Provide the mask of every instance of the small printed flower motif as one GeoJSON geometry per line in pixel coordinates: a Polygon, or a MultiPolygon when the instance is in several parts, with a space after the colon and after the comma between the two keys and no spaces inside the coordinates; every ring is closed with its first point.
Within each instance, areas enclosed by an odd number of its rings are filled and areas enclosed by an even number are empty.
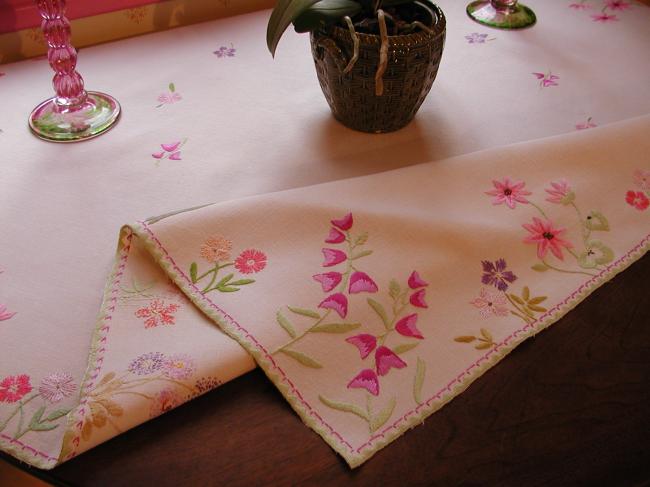
{"type": "Polygon", "coordinates": [[[227,57],[234,57],[237,50],[233,47],[232,43],[230,48],[229,48],[225,46],[221,46],[218,50],[212,52],[216,55],[216,56],[220,58],[227,57]]]}
{"type": "Polygon", "coordinates": [[[199,254],[207,261],[215,264],[220,261],[224,261],[230,259],[230,252],[232,249],[232,242],[220,235],[209,237],[201,247],[199,254]]]}
{"type": "Polygon", "coordinates": [[[139,356],[131,362],[128,367],[128,371],[137,375],[149,375],[162,369],[165,363],[166,357],[163,353],[157,352],[150,352],[139,356]]]}
{"type": "Polygon", "coordinates": [[[6,306],[7,305],[0,304],[0,321],[3,321],[8,320],[13,317],[16,313],[17,312],[9,312],[6,306]]]}
{"type": "Polygon", "coordinates": [[[322,301],[318,306],[319,308],[326,309],[331,309],[337,312],[341,318],[345,318],[347,316],[348,306],[348,302],[347,298],[344,294],[340,293],[336,293],[329,296],[322,301]]]}
{"type": "Polygon", "coordinates": [[[588,269],[596,268],[597,266],[609,263],[614,259],[614,254],[612,250],[601,242],[599,241],[591,241],[587,243],[585,250],[578,256],[578,264],[582,267],[588,269]]]}
{"type": "Polygon", "coordinates": [[[562,247],[569,249],[574,245],[560,237],[566,232],[566,228],[559,227],[555,227],[553,223],[549,220],[544,221],[537,217],[533,217],[533,224],[524,224],[523,227],[531,234],[522,241],[525,243],[537,244],[537,255],[540,259],[544,259],[549,249],[558,259],[563,260],[562,247]]]}
{"type": "Polygon", "coordinates": [[[175,324],[175,318],[174,313],[179,309],[179,305],[173,303],[171,304],[166,304],[163,300],[155,299],[146,307],[140,308],[135,312],[135,316],[144,319],[145,328],[149,328],[156,327],[160,325],[171,325],[175,324]]]}
{"type": "Polygon", "coordinates": [[[557,80],[561,79],[558,75],[555,75],[550,72],[547,74],[535,72],[531,74],[533,74],[536,78],[540,80],[540,88],[544,88],[552,86],[558,86],[557,80]]]}
{"type": "Polygon", "coordinates": [[[633,176],[635,185],[644,190],[650,190],[650,170],[643,170],[639,169],[635,171],[633,176]]]}
{"type": "Polygon", "coordinates": [[[419,288],[428,286],[428,283],[422,279],[417,271],[413,271],[409,277],[408,280],[408,286],[412,289],[417,289],[419,288]]]}
{"type": "Polygon", "coordinates": [[[501,291],[506,291],[509,284],[514,282],[517,278],[511,271],[506,270],[507,265],[505,259],[501,258],[494,262],[488,261],[486,260],[482,261],[483,274],[481,278],[481,283],[488,285],[492,285],[501,291]]]}
{"type": "Polygon", "coordinates": [[[324,241],[327,243],[331,243],[335,244],[344,242],[346,238],[344,234],[339,230],[335,228],[331,228],[328,236],[326,240],[324,241]]]}
{"type": "Polygon", "coordinates": [[[267,256],[262,252],[256,249],[246,249],[239,255],[235,261],[235,268],[244,274],[258,273],[266,267],[267,263],[267,256]]]}
{"type": "Polygon", "coordinates": [[[342,278],[342,274],[338,272],[329,272],[325,273],[319,274],[312,276],[314,280],[320,283],[324,292],[330,292],[341,282],[342,278]]]}
{"type": "Polygon", "coordinates": [[[597,14],[593,14],[591,15],[593,22],[607,23],[616,21],[620,20],[615,16],[617,15],[610,15],[606,13],[602,12],[604,13],[597,14]]]}
{"type": "Polygon", "coordinates": [[[545,199],[550,202],[564,205],[568,205],[572,203],[575,198],[575,194],[569,184],[566,180],[560,180],[555,182],[551,182],[551,188],[545,189],[545,193],[546,192],[551,196],[545,199]]]}
{"type": "Polygon", "coordinates": [[[165,358],[162,369],[165,374],[172,379],[181,380],[187,379],[196,371],[196,363],[191,357],[185,354],[176,354],[165,358]]]}
{"type": "Polygon", "coordinates": [[[411,314],[406,316],[399,320],[395,326],[395,330],[400,334],[404,336],[422,339],[424,338],[419,330],[416,325],[417,324],[418,316],[417,314],[411,314]]]}
{"type": "Polygon", "coordinates": [[[582,3],[573,3],[569,5],[569,9],[570,8],[578,10],[584,10],[594,8],[589,4],[585,3],[581,2],[582,3]]]}
{"type": "Polygon", "coordinates": [[[488,41],[494,40],[494,38],[492,38],[488,39],[488,34],[482,33],[477,33],[475,32],[465,36],[465,38],[468,42],[470,44],[482,44],[488,41]]]}
{"type": "Polygon", "coordinates": [[[331,220],[332,225],[333,225],[341,230],[346,231],[350,229],[352,227],[353,223],[353,218],[352,213],[347,213],[343,218],[339,219],[331,220]]]}
{"type": "Polygon", "coordinates": [[[643,192],[639,191],[633,191],[631,190],[626,193],[626,202],[630,205],[641,211],[643,211],[647,209],[650,203],[648,198],[643,192]]]}
{"type": "Polygon", "coordinates": [[[349,289],[349,294],[355,294],[363,292],[371,293],[375,293],[378,291],[378,287],[374,281],[366,273],[359,271],[355,271],[350,278],[349,289]]]}
{"type": "Polygon", "coordinates": [[[400,369],[406,367],[407,365],[400,357],[387,347],[381,346],[377,348],[375,355],[375,360],[377,372],[380,376],[385,376],[389,372],[391,368],[395,368],[400,369]]]}
{"type": "Polygon", "coordinates": [[[38,390],[42,397],[49,402],[53,404],[57,403],[70,396],[77,390],[77,386],[74,382],[73,378],[70,374],[64,373],[53,373],[42,380],[38,390]]]}
{"type": "Polygon", "coordinates": [[[365,389],[376,397],[379,393],[379,383],[378,378],[374,370],[370,369],[364,369],[348,383],[347,388],[360,388],[365,389]]]}
{"type": "Polygon", "coordinates": [[[469,303],[479,309],[480,315],[484,318],[488,318],[492,316],[508,316],[509,312],[507,305],[507,299],[502,293],[486,288],[482,288],[480,292],[480,296],[469,303]]]}
{"type": "Polygon", "coordinates": [[[420,289],[412,294],[409,299],[409,301],[413,306],[421,308],[429,308],[425,300],[426,293],[426,289],[420,289]]]}
{"type": "Polygon", "coordinates": [[[375,349],[377,341],[375,336],[370,334],[358,334],[360,335],[353,336],[346,339],[346,343],[347,342],[357,347],[359,351],[361,358],[364,359],[375,349]]]}
{"type": "Polygon", "coordinates": [[[322,251],[324,257],[324,261],[322,265],[324,267],[330,267],[338,264],[347,260],[347,255],[342,251],[335,249],[323,248],[322,251]]]}
{"type": "Polygon", "coordinates": [[[173,388],[167,387],[157,393],[150,407],[150,417],[155,417],[160,415],[173,409],[182,403],[182,399],[173,388]]]}
{"type": "Polygon", "coordinates": [[[608,8],[612,10],[618,10],[622,11],[627,9],[630,8],[631,4],[623,0],[605,0],[606,8],[608,8]]]}
{"type": "Polygon", "coordinates": [[[490,196],[494,196],[492,203],[494,205],[499,205],[505,203],[509,208],[514,209],[517,203],[526,204],[530,202],[524,197],[533,194],[525,189],[524,190],[525,182],[521,181],[512,181],[509,177],[505,177],[501,181],[493,180],[492,182],[495,188],[484,193],[490,196]]]}
{"type": "Polygon", "coordinates": [[[579,123],[574,126],[578,130],[584,130],[597,127],[597,124],[593,122],[591,117],[590,117],[583,123],[579,123]]]}
{"type": "Polygon", "coordinates": [[[14,403],[20,400],[27,394],[32,391],[32,387],[30,383],[30,376],[23,374],[5,377],[0,383],[0,402],[14,403]]]}

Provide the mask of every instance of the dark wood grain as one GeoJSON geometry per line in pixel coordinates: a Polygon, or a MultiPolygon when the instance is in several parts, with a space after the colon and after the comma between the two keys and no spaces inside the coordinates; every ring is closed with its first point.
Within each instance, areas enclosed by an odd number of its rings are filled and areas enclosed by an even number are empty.
{"type": "Polygon", "coordinates": [[[239,486],[262,485],[375,486],[394,485],[531,485],[650,485],[650,255],[602,287],[557,324],[522,345],[447,406],[383,450],[354,472],[314,433],[304,426],[260,370],[255,371],[175,410],[114,439],[45,474],[51,479],[71,485],[124,486],[139,485],[173,486],[184,485],[216,485],[239,486]]]}

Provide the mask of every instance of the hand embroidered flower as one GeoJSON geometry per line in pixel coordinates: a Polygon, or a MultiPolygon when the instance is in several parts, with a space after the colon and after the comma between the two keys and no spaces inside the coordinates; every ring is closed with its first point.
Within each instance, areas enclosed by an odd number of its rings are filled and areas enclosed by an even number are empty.
{"type": "Polygon", "coordinates": [[[324,292],[329,292],[335,288],[342,280],[342,274],[338,272],[329,272],[325,273],[319,274],[312,276],[314,280],[320,283],[324,292]]]}
{"type": "Polygon", "coordinates": [[[471,301],[470,304],[479,309],[480,315],[484,318],[488,318],[492,316],[508,316],[509,312],[507,305],[507,299],[504,294],[491,290],[488,288],[482,288],[480,292],[480,296],[471,301]]]}
{"type": "Polygon", "coordinates": [[[230,252],[232,249],[232,242],[220,235],[216,235],[207,239],[203,245],[201,245],[199,254],[208,262],[212,263],[216,263],[219,261],[224,261],[230,259],[230,252]]]}
{"type": "Polygon", "coordinates": [[[570,186],[566,180],[560,180],[556,182],[551,182],[551,188],[544,190],[551,196],[546,199],[547,201],[564,205],[568,205],[572,203],[575,198],[575,194],[570,186]]]}
{"type": "Polygon", "coordinates": [[[77,386],[74,382],[73,378],[70,374],[64,373],[53,373],[42,380],[39,387],[39,392],[44,399],[53,404],[59,402],[65,398],[70,396],[77,390],[77,386]]]}
{"type": "Polygon", "coordinates": [[[631,4],[623,0],[605,0],[606,8],[608,8],[612,10],[620,10],[622,11],[627,9],[630,8],[631,4]]]}
{"type": "Polygon", "coordinates": [[[184,380],[189,378],[196,370],[196,364],[192,358],[185,354],[176,354],[165,358],[162,368],[163,372],[170,378],[178,380],[184,380]]]}
{"type": "Polygon", "coordinates": [[[417,289],[419,288],[428,286],[428,283],[423,280],[419,275],[418,271],[413,271],[409,277],[408,280],[408,286],[412,289],[417,289]]]}
{"type": "Polygon", "coordinates": [[[591,5],[583,2],[579,3],[573,3],[569,5],[569,8],[572,8],[578,10],[584,10],[593,8],[591,5]]]}
{"type": "Polygon", "coordinates": [[[341,230],[346,231],[350,229],[352,227],[353,223],[353,218],[352,213],[348,213],[343,217],[344,218],[331,220],[332,225],[333,225],[341,230]]]}
{"type": "Polygon", "coordinates": [[[400,369],[406,367],[407,365],[400,357],[387,347],[381,346],[377,348],[375,355],[375,360],[377,372],[380,376],[384,376],[389,372],[391,368],[395,368],[400,369]]]}
{"type": "Polygon", "coordinates": [[[319,308],[326,309],[331,309],[337,312],[341,318],[345,318],[347,314],[348,308],[348,302],[347,298],[344,294],[340,293],[336,293],[329,296],[322,301],[318,306],[319,308]]]}
{"type": "Polygon", "coordinates": [[[169,411],[182,403],[182,399],[173,388],[167,387],[157,393],[150,407],[150,417],[155,417],[169,411]]]}
{"type": "Polygon", "coordinates": [[[615,16],[617,15],[610,15],[605,13],[601,13],[599,14],[592,14],[591,16],[593,21],[596,22],[606,23],[616,21],[620,20],[615,16]]]}
{"type": "Polygon", "coordinates": [[[547,74],[535,72],[531,74],[533,74],[536,78],[540,80],[540,87],[543,88],[554,86],[558,86],[557,80],[561,78],[557,75],[555,75],[550,72],[547,74]]]}
{"type": "Polygon", "coordinates": [[[422,339],[424,338],[419,330],[416,325],[418,319],[418,315],[414,313],[406,316],[400,319],[395,326],[395,330],[400,334],[404,336],[422,339]]]}
{"type": "Polygon", "coordinates": [[[484,193],[494,197],[492,204],[497,205],[505,203],[509,208],[514,209],[517,203],[525,204],[529,202],[525,197],[533,193],[526,190],[524,190],[525,182],[521,181],[512,181],[509,177],[505,177],[501,181],[493,180],[494,189],[484,193]]]}
{"type": "Polygon", "coordinates": [[[225,46],[221,46],[218,50],[212,52],[219,58],[230,57],[235,57],[236,50],[233,46],[232,43],[230,48],[229,48],[225,46]]]}
{"type": "Polygon", "coordinates": [[[626,202],[630,205],[641,211],[647,209],[650,203],[649,199],[643,192],[639,191],[631,191],[626,192],[626,202]]]}
{"type": "Polygon", "coordinates": [[[345,236],[341,231],[335,228],[331,228],[328,236],[326,240],[324,241],[327,243],[331,243],[335,244],[344,242],[346,237],[345,236]]]}
{"type": "Polygon", "coordinates": [[[348,383],[347,388],[361,388],[365,389],[376,397],[379,393],[379,383],[378,378],[374,370],[370,369],[364,369],[348,383]]]}
{"type": "Polygon", "coordinates": [[[347,342],[357,347],[359,351],[361,358],[364,359],[375,349],[377,341],[375,336],[370,334],[358,334],[360,335],[353,336],[346,339],[346,343],[347,342]]]}
{"type": "Polygon", "coordinates": [[[366,273],[359,271],[355,271],[350,278],[349,289],[349,294],[355,294],[363,292],[371,293],[375,293],[378,291],[378,287],[374,281],[366,273]]]}
{"type": "Polygon", "coordinates": [[[175,318],[174,313],[179,309],[179,305],[173,303],[166,305],[163,300],[155,299],[146,307],[138,309],[135,313],[136,316],[144,319],[145,328],[150,328],[162,325],[170,325],[175,324],[175,318]]]}
{"type": "Polygon", "coordinates": [[[578,264],[582,267],[588,269],[596,268],[597,266],[609,263],[613,260],[614,254],[612,250],[599,241],[591,241],[587,243],[585,251],[582,252],[578,258],[578,264]]]}
{"type": "Polygon", "coordinates": [[[322,265],[324,267],[330,267],[338,264],[347,260],[347,255],[343,252],[339,250],[335,249],[323,248],[322,251],[324,257],[324,261],[322,265]]]}
{"type": "Polygon", "coordinates": [[[9,312],[6,306],[7,305],[0,304],[0,321],[3,321],[8,320],[13,317],[16,313],[17,312],[9,312]]]}
{"type": "Polygon", "coordinates": [[[465,36],[465,38],[468,42],[470,44],[482,44],[490,40],[495,40],[492,38],[493,39],[488,39],[488,34],[482,33],[477,33],[475,32],[465,36]]]}
{"type": "Polygon", "coordinates": [[[235,261],[235,268],[244,274],[258,273],[266,267],[267,261],[267,256],[261,251],[254,249],[247,249],[240,254],[235,261]]]}
{"type": "Polygon", "coordinates": [[[181,100],[182,96],[176,92],[174,83],[169,83],[168,88],[170,92],[163,93],[159,95],[157,99],[160,103],[156,108],[158,108],[166,104],[172,104],[177,102],[181,100]]]}
{"type": "Polygon", "coordinates": [[[481,261],[483,270],[483,274],[481,278],[481,283],[488,285],[492,285],[501,291],[507,290],[509,284],[514,282],[517,278],[511,271],[506,270],[507,265],[505,259],[501,258],[494,262],[485,260],[481,261]]]}
{"type": "Polygon", "coordinates": [[[0,383],[0,402],[4,402],[11,403],[16,402],[23,398],[28,393],[32,391],[32,387],[30,383],[30,376],[23,374],[5,377],[0,383]]]}
{"type": "Polygon", "coordinates": [[[128,367],[128,371],[137,375],[148,375],[153,373],[162,369],[165,363],[166,357],[163,353],[157,352],[150,352],[145,354],[144,354],[131,361],[128,367]]]}
{"type": "Polygon", "coordinates": [[[181,160],[181,152],[179,149],[184,145],[187,140],[187,137],[181,141],[178,141],[167,144],[160,144],[162,151],[153,153],[151,154],[153,158],[160,160],[166,157],[170,160],[176,161],[181,160]]]}
{"type": "Polygon", "coordinates": [[[533,224],[524,224],[523,227],[531,234],[522,241],[525,243],[537,244],[537,255],[540,259],[544,259],[549,249],[558,259],[563,260],[562,247],[569,249],[574,247],[569,241],[563,239],[562,236],[567,230],[560,227],[556,228],[550,220],[543,221],[539,218],[533,217],[533,224]]]}
{"type": "Polygon", "coordinates": [[[635,185],[644,190],[650,190],[650,170],[643,170],[639,169],[635,171],[633,176],[635,185]]]}
{"type": "Polygon", "coordinates": [[[426,289],[421,289],[410,295],[409,301],[413,306],[421,308],[429,308],[425,300],[426,293],[426,289]]]}

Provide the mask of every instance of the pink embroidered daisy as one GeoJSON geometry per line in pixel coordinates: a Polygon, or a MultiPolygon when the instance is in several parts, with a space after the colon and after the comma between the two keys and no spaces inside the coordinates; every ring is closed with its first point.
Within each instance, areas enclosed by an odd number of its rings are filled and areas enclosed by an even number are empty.
{"type": "Polygon", "coordinates": [[[146,307],[138,309],[134,315],[144,320],[145,328],[150,328],[162,325],[170,325],[175,324],[175,318],[174,313],[179,309],[179,305],[173,303],[166,305],[163,300],[155,299],[146,307]]]}
{"type": "Polygon", "coordinates": [[[633,176],[634,180],[634,184],[644,190],[650,190],[650,170],[643,170],[639,169],[635,171],[633,176]]]}
{"type": "Polygon", "coordinates": [[[545,199],[548,201],[557,204],[568,205],[575,200],[575,194],[569,184],[566,180],[560,180],[555,182],[551,182],[551,187],[544,190],[551,196],[545,199]]]}
{"type": "Polygon", "coordinates": [[[523,227],[531,234],[522,241],[525,243],[537,244],[537,255],[540,259],[544,259],[549,249],[558,259],[563,260],[562,247],[569,249],[573,248],[573,244],[561,237],[567,230],[560,227],[556,228],[553,223],[549,220],[544,221],[534,216],[532,224],[524,224],[523,227]]]}
{"type": "Polygon", "coordinates": [[[531,192],[524,190],[525,182],[521,181],[512,181],[508,176],[499,181],[495,180],[492,181],[495,189],[485,192],[486,195],[494,196],[493,205],[499,205],[505,203],[509,208],[514,209],[517,203],[527,204],[528,200],[524,197],[531,194],[531,192]]]}
{"type": "Polygon", "coordinates": [[[480,296],[469,303],[479,309],[480,315],[484,318],[488,318],[492,316],[508,316],[507,300],[504,294],[487,288],[482,288],[480,292],[480,296]]]}
{"type": "Polygon", "coordinates": [[[592,19],[594,22],[607,23],[620,20],[615,16],[617,15],[611,15],[604,13],[600,13],[602,14],[593,14],[591,15],[592,19]]]}
{"type": "Polygon", "coordinates": [[[643,192],[639,191],[628,191],[626,194],[626,202],[630,205],[641,211],[647,209],[650,204],[650,202],[648,198],[643,192]]]}
{"type": "Polygon", "coordinates": [[[77,389],[77,387],[72,376],[66,373],[53,373],[42,380],[38,389],[41,396],[47,401],[53,404],[59,402],[73,394],[77,389]]]}
{"type": "Polygon", "coordinates": [[[196,363],[191,357],[185,354],[176,354],[166,358],[162,367],[164,374],[173,379],[180,380],[188,379],[196,370],[196,363]]]}
{"type": "Polygon", "coordinates": [[[247,249],[240,254],[235,261],[235,268],[244,274],[256,273],[259,272],[265,268],[267,263],[267,256],[262,252],[256,249],[247,249]]]}
{"type": "Polygon", "coordinates": [[[158,392],[155,397],[150,407],[150,417],[155,417],[167,412],[181,404],[183,401],[179,394],[172,388],[168,387],[158,392]]]}
{"type": "Polygon", "coordinates": [[[232,248],[232,242],[224,237],[219,235],[216,235],[208,238],[200,248],[200,256],[210,263],[216,263],[220,261],[228,260],[230,257],[230,252],[232,248]]]}
{"type": "Polygon", "coordinates": [[[11,403],[16,402],[23,398],[28,393],[32,391],[32,387],[30,383],[30,376],[23,374],[19,375],[5,377],[0,383],[0,402],[4,402],[11,403]]]}

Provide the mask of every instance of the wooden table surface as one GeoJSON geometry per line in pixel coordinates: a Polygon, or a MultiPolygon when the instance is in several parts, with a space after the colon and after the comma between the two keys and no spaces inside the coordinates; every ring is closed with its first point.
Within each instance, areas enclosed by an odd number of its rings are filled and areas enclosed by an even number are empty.
{"type": "Polygon", "coordinates": [[[519,486],[564,485],[650,485],[650,255],[604,285],[557,324],[521,345],[456,399],[353,471],[314,433],[304,425],[260,370],[256,370],[161,417],[117,437],[48,472],[37,472],[42,479],[65,485],[132,486],[226,485],[230,487],[258,485],[376,486],[397,485],[515,485],[519,486]]]}

